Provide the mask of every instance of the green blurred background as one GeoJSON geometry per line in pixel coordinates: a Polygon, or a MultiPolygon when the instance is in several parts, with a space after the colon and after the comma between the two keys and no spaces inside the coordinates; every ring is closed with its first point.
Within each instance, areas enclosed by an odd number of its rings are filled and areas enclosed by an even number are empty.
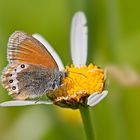
{"type": "MultiPolygon", "coordinates": [[[[70,27],[73,14],[78,11],[84,11],[87,17],[89,29],[89,51],[88,62],[92,62],[102,67],[112,64],[123,65],[128,64],[132,66],[136,71],[140,73],[140,7],[140,0],[104,0],[100,1],[96,0],[62,0],[58,1],[50,0],[6,0],[0,0],[0,73],[7,64],[6,55],[8,36],[16,30],[24,31],[31,34],[34,33],[38,33],[44,36],[50,43],[58,53],[62,59],[65,65],[70,64],[71,63],[70,54],[70,27]]],[[[54,106],[36,105],[38,106],[18,107],[0,108],[0,140],[56,140],[84,140],[85,138],[84,132],[80,117],[78,110],[74,111],[70,109],[64,109],[54,106]]],[[[108,86],[109,93],[108,97],[94,108],[91,109],[94,122],[93,122],[96,133],[97,140],[140,140],[140,87],[124,87],[113,79],[110,79],[110,83],[108,86]]],[[[0,85],[0,102],[12,99],[0,85]]]]}

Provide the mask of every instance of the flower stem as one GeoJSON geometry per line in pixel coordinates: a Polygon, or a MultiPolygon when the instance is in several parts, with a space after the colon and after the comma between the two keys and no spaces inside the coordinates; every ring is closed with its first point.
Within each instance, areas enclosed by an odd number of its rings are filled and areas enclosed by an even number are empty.
{"type": "Polygon", "coordinates": [[[90,114],[89,108],[87,107],[80,106],[79,108],[83,123],[86,135],[87,139],[88,140],[95,140],[93,128],[91,119],[90,114]]]}

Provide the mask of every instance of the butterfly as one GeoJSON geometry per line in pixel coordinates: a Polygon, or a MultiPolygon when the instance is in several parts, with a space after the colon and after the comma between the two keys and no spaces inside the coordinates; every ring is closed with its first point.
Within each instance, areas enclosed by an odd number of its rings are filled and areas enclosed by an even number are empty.
{"type": "Polygon", "coordinates": [[[39,40],[43,39],[42,38],[38,39],[37,34],[32,36],[20,31],[16,31],[11,35],[9,39],[8,44],[7,56],[9,64],[7,66],[3,71],[1,81],[2,79],[2,84],[8,91],[11,96],[15,99],[25,100],[25,99],[29,98],[33,98],[40,97],[47,93],[48,94],[52,91],[57,89],[62,85],[63,79],[67,76],[66,71],[59,70],[63,67],[57,55],[49,46],[49,44],[47,44],[48,48],[45,47],[39,40]],[[56,60],[53,58],[56,57],[56,60]]]}
{"type": "MultiPolygon", "coordinates": [[[[79,93],[86,93],[83,90],[76,92],[69,94],[66,87],[73,87],[71,84],[74,84],[73,79],[70,75],[72,72],[78,79],[79,75],[85,78],[87,77],[83,74],[71,70],[66,67],[65,69],[61,60],[57,54],[53,49],[40,35],[36,34],[32,35],[32,36],[20,31],[16,31],[18,32],[13,33],[9,39],[7,56],[9,64],[4,70],[2,76],[2,82],[4,87],[8,90],[10,95],[14,98],[21,100],[16,100],[8,101],[0,103],[0,106],[19,106],[41,104],[53,104],[53,103],[62,107],[69,107],[74,109],[78,108],[80,103],[81,104],[83,100],[84,102],[86,106],[94,106],[102,100],[108,93],[107,89],[100,92],[94,92],[87,97],[87,92],[86,97],[79,101],[79,93]],[[24,100],[28,98],[33,98],[40,97],[45,94],[48,96],[50,100],[41,101],[39,100],[24,100]],[[57,88],[59,92],[59,86],[62,93],[58,96],[55,91],[57,88]],[[67,79],[68,79],[73,82],[66,83],[67,79]]],[[[88,66],[86,66],[88,42],[88,38],[86,22],[86,18],[83,12],[77,12],[74,16],[72,20],[71,33],[71,53],[72,61],[74,68],[81,70],[83,65],[88,68],[88,66]]],[[[81,81],[79,81],[78,85],[82,85],[81,81]]],[[[91,81],[86,85],[91,84],[91,81]]],[[[80,94],[85,97],[84,94],[80,94]]],[[[91,72],[95,72],[94,70],[91,72]]],[[[89,71],[86,72],[89,73],[89,71]]]]}

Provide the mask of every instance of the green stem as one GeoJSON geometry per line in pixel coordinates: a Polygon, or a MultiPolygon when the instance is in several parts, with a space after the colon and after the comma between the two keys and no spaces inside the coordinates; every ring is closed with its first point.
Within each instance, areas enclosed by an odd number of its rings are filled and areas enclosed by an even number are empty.
{"type": "Polygon", "coordinates": [[[94,135],[92,123],[90,115],[89,108],[87,107],[80,106],[79,108],[83,123],[86,135],[87,139],[88,140],[95,140],[95,136],[94,135]]]}

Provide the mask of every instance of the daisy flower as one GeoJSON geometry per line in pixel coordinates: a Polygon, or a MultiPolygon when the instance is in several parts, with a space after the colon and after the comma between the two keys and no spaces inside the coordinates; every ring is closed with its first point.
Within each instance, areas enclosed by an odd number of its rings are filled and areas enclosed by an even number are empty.
{"type": "Polygon", "coordinates": [[[57,63],[58,66],[60,71],[66,71],[68,75],[64,78],[62,86],[56,90],[52,91],[51,93],[47,95],[49,99],[49,100],[44,101],[38,100],[13,100],[4,102],[0,104],[0,106],[23,106],[27,105],[48,104],[55,104],[59,106],[64,107],[75,109],[79,108],[79,106],[81,106],[88,107],[88,106],[92,107],[99,103],[101,100],[105,98],[108,93],[108,91],[104,89],[105,85],[105,75],[104,70],[97,66],[93,64],[86,65],[88,48],[88,29],[86,23],[86,18],[83,12],[77,12],[74,16],[72,21],[71,32],[71,50],[72,64],[69,66],[64,67],[63,63],[58,55],[51,46],[43,37],[38,34],[33,34],[32,36],[42,43],[47,49],[51,54],[57,63]]]}

